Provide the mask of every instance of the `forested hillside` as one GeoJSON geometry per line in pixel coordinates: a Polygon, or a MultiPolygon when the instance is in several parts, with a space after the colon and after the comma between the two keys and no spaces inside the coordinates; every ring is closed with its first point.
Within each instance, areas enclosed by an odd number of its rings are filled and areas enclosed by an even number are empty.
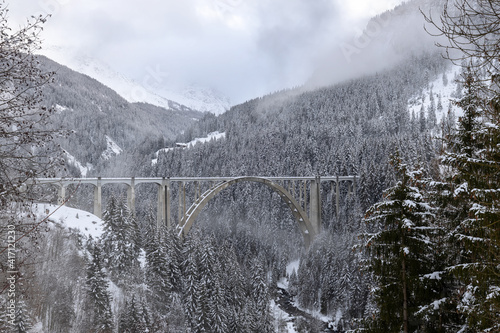
{"type": "MultiPolygon", "coordinates": [[[[395,176],[388,162],[390,156],[397,150],[402,152],[404,161],[421,165],[429,173],[437,172],[432,164],[438,147],[431,137],[440,134],[439,125],[428,116],[437,111],[430,108],[421,115],[411,115],[408,110],[408,99],[430,89],[428,84],[447,70],[446,63],[436,54],[422,54],[398,65],[394,69],[333,86],[312,91],[289,90],[262,97],[234,107],[220,117],[206,116],[176,140],[185,142],[213,131],[226,132],[226,138],[187,149],[176,149],[159,153],[158,162],[151,167],[150,176],[237,176],[248,175],[273,176],[358,175],[358,190],[354,197],[347,195],[347,188],[342,189],[342,203],[337,219],[330,184],[323,185],[323,232],[307,252],[301,252],[302,240],[292,216],[285,205],[267,189],[256,185],[237,185],[223,192],[213,200],[198,219],[196,227],[204,230],[203,234],[212,234],[221,242],[230,240],[235,248],[237,257],[244,262],[257,258],[266,258],[266,269],[277,273],[274,282],[283,275],[282,264],[301,257],[301,264],[291,288],[299,305],[312,311],[319,311],[331,317],[340,316],[345,328],[352,328],[354,318],[362,318],[366,313],[368,298],[367,276],[360,271],[361,257],[352,251],[363,228],[361,218],[368,207],[381,198],[382,191],[394,182],[395,176]]],[[[272,281],[268,288],[274,289],[272,281]]]]}
{"type": "Polygon", "coordinates": [[[114,91],[88,76],[75,72],[40,55],[41,69],[55,73],[54,82],[46,86],[44,90],[44,104],[48,107],[55,107],[56,113],[53,117],[53,124],[60,127],[73,130],[73,134],[58,140],[62,147],[68,154],[70,176],[80,176],[82,169],[78,164],[85,168],[84,172],[97,172],[101,175],[107,174],[105,170],[116,175],[131,175],[139,170],[134,169],[131,165],[138,165],[142,157],[149,152],[162,147],[203,115],[203,114],[174,102],[170,102],[170,108],[166,109],[143,103],[129,103],[114,91]],[[114,158],[120,154],[119,161],[114,158]],[[129,168],[122,166],[129,163],[129,168]],[[112,166],[121,165],[118,169],[112,166]]]}

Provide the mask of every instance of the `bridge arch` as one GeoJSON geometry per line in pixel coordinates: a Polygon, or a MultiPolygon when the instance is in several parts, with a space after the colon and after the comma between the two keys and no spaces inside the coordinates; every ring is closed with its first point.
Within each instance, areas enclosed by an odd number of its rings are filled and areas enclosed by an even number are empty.
{"type": "Polygon", "coordinates": [[[319,231],[314,228],[308,216],[301,206],[287,190],[278,184],[269,179],[260,177],[240,177],[225,181],[214,186],[202,194],[190,207],[186,212],[178,227],[178,235],[181,237],[187,235],[197,217],[210,200],[223,190],[235,184],[242,182],[255,182],[265,184],[279,194],[282,200],[287,204],[296,220],[304,238],[305,245],[308,246],[319,231]]]}

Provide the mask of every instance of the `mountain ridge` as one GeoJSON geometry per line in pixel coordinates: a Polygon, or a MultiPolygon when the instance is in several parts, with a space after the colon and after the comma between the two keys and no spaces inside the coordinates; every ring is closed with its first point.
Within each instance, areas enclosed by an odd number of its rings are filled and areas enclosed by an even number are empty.
{"type": "Polygon", "coordinates": [[[113,69],[110,65],[70,48],[49,45],[44,47],[39,53],[44,56],[75,71],[93,78],[112,89],[130,103],[142,102],[168,109],[173,107],[182,108],[203,112],[210,112],[217,115],[226,112],[230,107],[230,100],[214,89],[197,84],[190,84],[186,86],[177,86],[168,82],[168,74],[162,72],[160,68],[146,68],[146,72],[141,82],[137,82],[113,69]]]}

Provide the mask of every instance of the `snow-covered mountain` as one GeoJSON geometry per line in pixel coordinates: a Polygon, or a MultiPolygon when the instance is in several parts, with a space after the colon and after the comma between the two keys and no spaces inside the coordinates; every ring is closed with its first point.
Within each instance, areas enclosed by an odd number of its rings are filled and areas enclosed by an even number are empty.
{"type": "Polygon", "coordinates": [[[197,111],[213,113],[217,115],[226,112],[230,107],[230,103],[229,99],[219,92],[211,88],[195,84],[179,87],[167,82],[151,79],[145,80],[144,84],[135,81],[118,72],[108,65],[96,59],[71,49],[58,46],[46,46],[39,52],[51,59],[76,71],[87,75],[93,78],[114,90],[121,96],[131,103],[142,102],[169,109],[174,108],[179,109],[184,106],[197,111]]]}

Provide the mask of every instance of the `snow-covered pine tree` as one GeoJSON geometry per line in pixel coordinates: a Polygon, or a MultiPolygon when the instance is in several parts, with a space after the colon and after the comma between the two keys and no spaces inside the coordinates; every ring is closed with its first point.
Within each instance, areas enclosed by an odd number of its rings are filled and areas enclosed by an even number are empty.
{"type": "Polygon", "coordinates": [[[142,309],[141,304],[138,303],[134,294],[131,299],[126,301],[125,306],[122,313],[120,317],[119,330],[120,333],[131,333],[148,332],[149,328],[146,326],[146,322],[144,317],[144,313],[142,313],[142,309]]]}
{"type": "Polygon", "coordinates": [[[467,326],[476,331],[488,331],[500,329],[500,284],[499,280],[500,272],[500,211],[498,206],[500,198],[500,146],[499,112],[494,103],[485,103],[490,98],[481,93],[480,80],[467,70],[464,75],[464,95],[456,104],[463,109],[464,114],[459,120],[457,133],[450,137],[449,150],[443,154],[442,163],[451,168],[449,206],[445,208],[449,211],[450,246],[459,243],[460,247],[453,247],[458,253],[451,269],[460,281],[461,299],[457,309],[467,316],[467,326]]]}
{"type": "Polygon", "coordinates": [[[199,321],[197,315],[199,311],[198,309],[201,305],[199,303],[200,286],[199,285],[200,276],[196,257],[197,253],[196,248],[198,245],[198,239],[194,237],[196,233],[192,232],[186,237],[183,254],[184,260],[182,264],[182,268],[184,280],[183,301],[184,308],[187,325],[193,331],[195,331],[199,321]]]}
{"type": "Polygon", "coordinates": [[[463,285],[461,291],[463,295],[460,309],[466,314],[469,328],[475,332],[500,331],[500,289],[499,285],[500,267],[500,226],[499,200],[500,196],[500,164],[499,147],[500,135],[499,124],[500,110],[499,106],[500,96],[498,81],[500,69],[498,44],[500,40],[497,27],[500,21],[500,2],[492,0],[479,1],[459,0],[452,6],[445,6],[437,22],[429,16],[425,19],[435,27],[441,35],[447,38],[449,43],[445,45],[447,58],[454,62],[468,65],[465,80],[465,96],[457,103],[466,113],[459,121],[459,133],[455,136],[457,144],[453,153],[445,155],[444,163],[453,168],[449,183],[455,186],[451,205],[456,207],[456,214],[450,220],[452,235],[464,247],[457,265],[463,285]],[[491,86],[480,85],[481,82],[491,82],[491,86]]]}
{"type": "Polygon", "coordinates": [[[295,297],[297,295],[298,287],[299,289],[297,274],[295,269],[293,269],[290,275],[289,280],[289,284],[288,291],[291,297],[295,297]]]}
{"type": "Polygon", "coordinates": [[[430,104],[427,111],[427,118],[430,129],[434,129],[437,123],[436,110],[436,105],[435,101],[434,94],[431,87],[430,94],[430,104]]]}
{"type": "Polygon", "coordinates": [[[425,199],[421,184],[422,170],[412,171],[400,159],[397,153],[391,160],[399,179],[395,185],[385,191],[384,200],[372,206],[368,211],[365,218],[365,222],[376,227],[372,233],[365,233],[363,237],[369,257],[369,268],[373,273],[375,281],[375,300],[378,306],[378,310],[373,316],[368,331],[373,332],[392,332],[401,331],[406,333],[425,329],[425,323],[418,322],[417,313],[420,305],[426,304],[436,297],[435,292],[422,281],[421,276],[432,271],[432,245],[429,238],[429,232],[433,229],[429,220],[433,214],[431,206],[423,200],[425,199]]]}
{"type": "Polygon", "coordinates": [[[32,326],[30,317],[28,309],[26,303],[23,299],[17,301],[16,306],[15,324],[14,331],[16,333],[26,333],[32,326]]]}
{"type": "Polygon", "coordinates": [[[214,279],[214,289],[210,298],[209,310],[209,314],[211,321],[211,332],[218,333],[223,333],[228,331],[228,326],[229,322],[228,317],[229,317],[228,306],[225,301],[224,292],[222,285],[223,281],[219,279],[214,279]]]}
{"type": "Polygon", "coordinates": [[[87,267],[86,285],[90,318],[89,323],[93,326],[92,328],[95,332],[104,333],[112,333],[114,324],[113,319],[113,315],[111,309],[111,295],[108,290],[109,282],[102,264],[101,251],[99,245],[90,238],[88,242],[88,247],[90,254],[90,258],[87,267]]]}
{"type": "Polygon", "coordinates": [[[181,241],[179,237],[173,228],[169,230],[164,229],[165,241],[165,248],[168,261],[167,266],[167,271],[173,292],[180,293],[182,292],[182,275],[181,271],[182,257],[182,248],[181,241]]]}
{"type": "Polygon", "coordinates": [[[151,292],[157,306],[168,307],[170,295],[173,289],[169,271],[169,260],[165,246],[165,234],[163,229],[159,233],[154,226],[148,233],[148,238],[149,240],[146,245],[146,265],[145,270],[146,282],[151,292]]]}
{"type": "Polygon", "coordinates": [[[106,210],[103,215],[103,234],[101,238],[103,249],[103,256],[105,265],[110,273],[111,279],[120,285],[127,285],[126,280],[135,280],[140,265],[138,259],[139,255],[139,251],[137,235],[138,231],[134,216],[125,203],[113,196],[109,200],[106,210]]]}
{"type": "Polygon", "coordinates": [[[268,333],[272,332],[271,327],[271,320],[269,311],[269,304],[270,298],[266,275],[262,259],[258,258],[251,263],[251,272],[252,276],[250,281],[251,293],[253,300],[251,309],[249,308],[250,312],[255,317],[252,321],[252,326],[255,332],[259,332],[268,333]]]}
{"type": "Polygon", "coordinates": [[[425,133],[425,132],[427,129],[427,120],[425,116],[425,108],[423,103],[419,113],[419,128],[421,133],[425,133]]]}

